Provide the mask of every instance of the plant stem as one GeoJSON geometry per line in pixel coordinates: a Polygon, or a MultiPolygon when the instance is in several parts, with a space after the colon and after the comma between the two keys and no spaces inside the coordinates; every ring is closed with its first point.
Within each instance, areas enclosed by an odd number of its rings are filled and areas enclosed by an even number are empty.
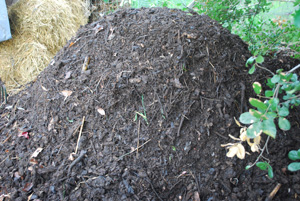
{"type": "Polygon", "coordinates": [[[253,167],[259,160],[262,156],[262,155],[264,152],[267,146],[270,136],[268,136],[265,144],[262,150],[261,151],[260,155],[258,156],[256,160],[249,168],[253,167]]]}
{"type": "Polygon", "coordinates": [[[273,72],[266,68],[261,66],[256,63],[256,65],[257,67],[267,71],[273,75],[274,77],[275,74],[273,72]]]}
{"type": "Polygon", "coordinates": [[[294,67],[294,68],[287,72],[291,73],[300,67],[300,64],[298,64],[298,65],[294,67]]]}

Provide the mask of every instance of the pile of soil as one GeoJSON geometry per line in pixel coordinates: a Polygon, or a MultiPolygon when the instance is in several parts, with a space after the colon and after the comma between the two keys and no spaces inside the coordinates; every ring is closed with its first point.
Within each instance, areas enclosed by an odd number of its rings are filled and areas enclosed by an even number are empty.
{"type": "MultiPolygon", "coordinates": [[[[269,179],[264,172],[255,168],[245,171],[245,165],[256,160],[257,154],[252,154],[244,160],[226,157],[226,150],[219,145],[233,141],[227,135],[239,136],[239,128],[233,120],[249,108],[247,98],[254,95],[251,88],[253,81],[261,81],[267,76],[259,71],[250,77],[244,66],[247,59],[251,56],[245,43],[209,17],[167,8],[144,8],[120,10],[82,28],[55,57],[50,64],[40,75],[37,80],[15,96],[9,97],[8,104],[1,106],[0,135],[1,144],[0,163],[1,194],[10,195],[11,200],[203,200],[264,200],[278,183],[283,184],[273,200],[294,200],[299,192],[300,173],[292,173],[281,170],[288,165],[287,151],[299,148],[299,117],[295,108],[291,113],[292,130],[286,133],[278,132],[276,141],[272,140],[268,147],[270,161],[274,171],[274,179],[269,179]]],[[[268,60],[265,65],[272,70],[282,67],[290,70],[298,61],[284,60],[268,60]]]]}

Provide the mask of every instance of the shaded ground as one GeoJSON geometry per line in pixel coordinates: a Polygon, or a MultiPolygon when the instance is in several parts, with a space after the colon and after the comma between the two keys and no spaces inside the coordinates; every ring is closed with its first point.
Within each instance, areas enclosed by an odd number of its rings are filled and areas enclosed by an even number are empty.
{"type": "MultiPolygon", "coordinates": [[[[250,56],[246,45],[236,36],[232,35],[216,22],[203,15],[193,15],[176,10],[157,8],[120,10],[98,21],[81,28],[78,33],[57,55],[36,81],[15,96],[9,97],[8,104],[1,106],[0,129],[1,133],[0,172],[2,194],[10,194],[12,200],[27,200],[30,195],[31,199],[50,200],[211,200],[264,200],[278,183],[283,184],[273,200],[297,200],[300,193],[300,173],[291,173],[284,170],[290,162],[287,157],[288,150],[299,149],[299,109],[294,109],[290,118],[292,129],[286,133],[279,132],[276,141],[271,141],[268,147],[269,155],[275,176],[272,180],[256,168],[245,171],[247,162],[256,160],[257,154],[253,154],[243,161],[235,158],[230,159],[225,156],[226,152],[220,145],[231,141],[227,134],[239,135],[239,129],[234,122],[233,117],[238,117],[241,111],[247,111],[247,98],[254,95],[251,88],[251,82],[264,79],[267,75],[259,71],[252,76],[248,75],[244,67],[245,62],[250,56]],[[37,156],[30,157],[38,148],[44,148],[37,156]],[[84,70],[84,60],[89,61],[88,68],[84,70]],[[75,160],[68,160],[72,152],[75,160]],[[29,134],[29,139],[21,135],[29,134]],[[247,86],[244,91],[242,85],[247,86]]],[[[283,67],[289,69],[298,63],[285,57],[280,60],[267,60],[265,66],[272,70],[283,67]]]]}

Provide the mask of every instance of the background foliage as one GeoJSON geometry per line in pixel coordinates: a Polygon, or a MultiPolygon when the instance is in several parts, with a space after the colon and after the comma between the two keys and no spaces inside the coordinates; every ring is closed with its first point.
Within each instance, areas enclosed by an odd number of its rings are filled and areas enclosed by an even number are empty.
{"type": "Polygon", "coordinates": [[[221,23],[224,27],[228,29],[233,33],[239,35],[245,42],[249,44],[249,50],[254,54],[255,50],[259,55],[268,55],[275,56],[280,53],[300,59],[300,12],[299,8],[300,0],[283,1],[253,0],[193,0],[128,0],[129,5],[134,8],[145,7],[165,7],[181,9],[187,11],[192,9],[200,14],[204,13],[221,23]]]}

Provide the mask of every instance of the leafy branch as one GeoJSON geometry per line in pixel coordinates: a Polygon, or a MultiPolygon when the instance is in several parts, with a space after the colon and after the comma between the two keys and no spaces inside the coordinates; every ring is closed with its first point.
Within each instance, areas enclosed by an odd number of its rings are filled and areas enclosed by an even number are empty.
{"type": "MultiPolygon", "coordinates": [[[[241,127],[239,139],[229,135],[233,139],[240,142],[234,143],[229,143],[220,146],[228,148],[227,157],[234,157],[236,154],[238,158],[243,159],[245,158],[245,149],[241,143],[246,140],[251,149],[252,152],[261,152],[253,164],[246,166],[247,170],[255,165],[263,170],[268,170],[268,174],[271,179],[273,176],[273,172],[272,168],[268,162],[259,162],[263,154],[267,147],[270,137],[274,139],[276,138],[277,130],[275,120],[277,120],[278,126],[281,130],[286,131],[290,130],[291,125],[287,117],[289,114],[289,109],[300,105],[300,84],[297,73],[292,73],[300,67],[300,64],[285,73],[282,69],[278,69],[275,74],[271,72],[272,77],[268,79],[266,85],[272,90],[265,90],[264,96],[261,96],[262,90],[262,85],[258,82],[254,82],[252,86],[257,96],[266,99],[263,101],[256,98],[250,98],[249,102],[255,109],[249,109],[249,111],[241,114],[238,121],[236,120],[237,125],[241,127]],[[267,139],[262,149],[260,147],[261,133],[268,135],[267,139]],[[242,126],[240,123],[244,124],[249,126],[242,126]]],[[[249,75],[254,72],[256,67],[266,69],[257,64],[263,63],[264,59],[261,55],[256,55],[249,58],[246,63],[246,67],[252,65],[249,71],[249,75]]]]}

